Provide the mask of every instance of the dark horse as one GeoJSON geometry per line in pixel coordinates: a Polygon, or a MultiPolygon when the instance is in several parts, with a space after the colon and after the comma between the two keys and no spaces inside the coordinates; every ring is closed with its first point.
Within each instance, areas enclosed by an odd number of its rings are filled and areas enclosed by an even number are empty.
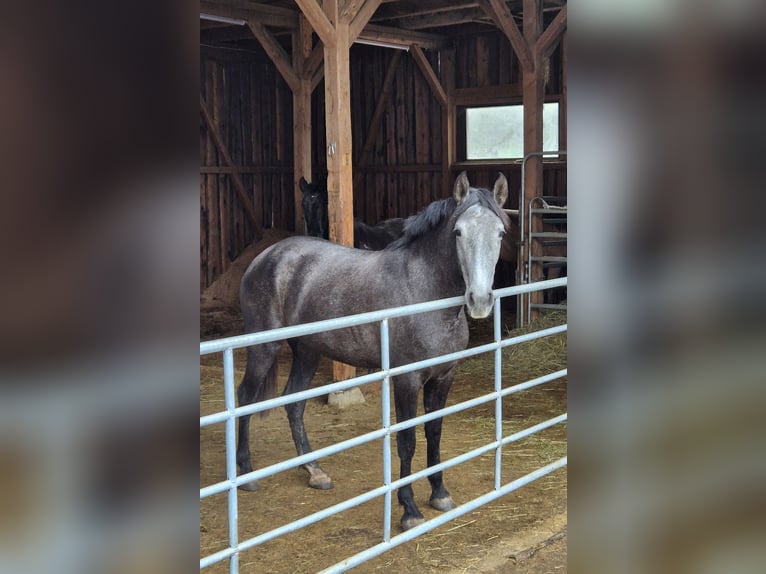
{"type": "MultiPolygon", "coordinates": [[[[403,236],[382,251],[357,250],[305,236],[289,237],[264,251],[248,266],[241,283],[240,297],[246,332],[253,332],[460,295],[466,296],[464,306],[390,320],[390,363],[392,367],[465,349],[469,338],[465,309],[472,318],[487,318],[493,307],[492,281],[502,239],[510,222],[501,207],[509,193],[506,178],[500,173],[493,190],[471,188],[464,171],[456,180],[452,197],[429,204],[421,213],[407,219],[403,236]]],[[[288,340],[294,356],[284,395],[308,388],[322,356],[359,367],[380,368],[380,325],[372,323],[288,340]]],[[[423,387],[425,412],[443,408],[455,374],[456,362],[450,362],[392,378],[397,421],[403,421],[416,416],[419,391],[423,387]]],[[[249,347],[246,371],[237,392],[240,406],[273,397],[277,390],[277,358],[280,342],[249,347]]],[[[298,455],[312,452],[303,424],[305,401],[285,406],[298,455]]],[[[397,433],[397,445],[401,477],[409,476],[415,448],[415,427],[397,433]]],[[[405,530],[423,522],[423,516],[414,503],[412,484],[399,488],[398,499],[404,510],[400,525],[405,530]]],[[[237,461],[241,475],[252,471],[249,446],[249,416],[239,417],[237,461]]],[[[441,418],[425,423],[428,466],[440,463],[441,418]]],[[[429,476],[431,487],[430,505],[443,512],[455,506],[443,483],[442,471],[429,476]]],[[[309,474],[309,487],[331,489],[333,481],[315,460],[302,466],[309,474]]],[[[254,482],[241,485],[248,491],[258,487],[254,482]]]]}
{"type": "MultiPolygon", "coordinates": [[[[328,199],[326,184],[309,183],[302,177],[299,183],[302,193],[302,206],[308,236],[329,239],[328,216],[328,199]]],[[[402,235],[405,220],[401,218],[391,218],[372,226],[356,219],[354,221],[354,248],[376,251],[384,248],[402,235]]]]}

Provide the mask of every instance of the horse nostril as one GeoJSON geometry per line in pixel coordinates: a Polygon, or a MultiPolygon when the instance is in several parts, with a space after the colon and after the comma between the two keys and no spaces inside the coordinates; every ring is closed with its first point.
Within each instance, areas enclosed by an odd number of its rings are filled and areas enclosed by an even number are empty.
{"type": "Polygon", "coordinates": [[[472,292],[470,292],[469,295],[468,299],[468,303],[470,307],[474,307],[475,305],[475,300],[474,296],[472,292]]]}

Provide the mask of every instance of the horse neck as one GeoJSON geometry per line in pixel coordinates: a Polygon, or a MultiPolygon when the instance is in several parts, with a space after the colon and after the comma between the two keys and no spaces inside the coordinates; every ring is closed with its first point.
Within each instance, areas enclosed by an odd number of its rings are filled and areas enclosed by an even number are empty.
{"type": "Polygon", "coordinates": [[[410,247],[412,254],[410,265],[411,269],[418,274],[419,281],[427,283],[434,299],[463,294],[465,285],[457,255],[456,244],[452,231],[452,221],[448,220],[433,232],[415,241],[410,247]]]}

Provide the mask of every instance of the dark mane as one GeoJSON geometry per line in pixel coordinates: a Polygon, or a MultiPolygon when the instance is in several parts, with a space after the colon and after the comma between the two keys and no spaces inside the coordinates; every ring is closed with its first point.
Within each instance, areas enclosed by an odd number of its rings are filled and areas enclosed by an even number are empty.
{"type": "Polygon", "coordinates": [[[492,191],[487,189],[470,187],[470,192],[464,201],[458,206],[454,197],[438,200],[430,204],[416,215],[408,217],[405,221],[403,235],[385,248],[389,250],[401,249],[410,245],[417,239],[430,233],[450,218],[455,219],[472,206],[478,204],[489,209],[501,219],[506,230],[510,228],[510,220],[508,216],[494,199],[492,191]]]}

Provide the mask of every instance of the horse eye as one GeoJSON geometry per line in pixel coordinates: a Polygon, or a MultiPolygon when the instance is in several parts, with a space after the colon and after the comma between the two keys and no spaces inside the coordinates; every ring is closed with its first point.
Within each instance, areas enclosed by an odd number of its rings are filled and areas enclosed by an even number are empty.
{"type": "Polygon", "coordinates": [[[499,233],[499,237],[502,238],[503,238],[506,233],[504,230],[501,230],[499,233]]]}
{"type": "Polygon", "coordinates": [[[460,229],[456,229],[455,228],[454,233],[456,237],[460,237],[462,234],[461,230],[460,229]]]}

